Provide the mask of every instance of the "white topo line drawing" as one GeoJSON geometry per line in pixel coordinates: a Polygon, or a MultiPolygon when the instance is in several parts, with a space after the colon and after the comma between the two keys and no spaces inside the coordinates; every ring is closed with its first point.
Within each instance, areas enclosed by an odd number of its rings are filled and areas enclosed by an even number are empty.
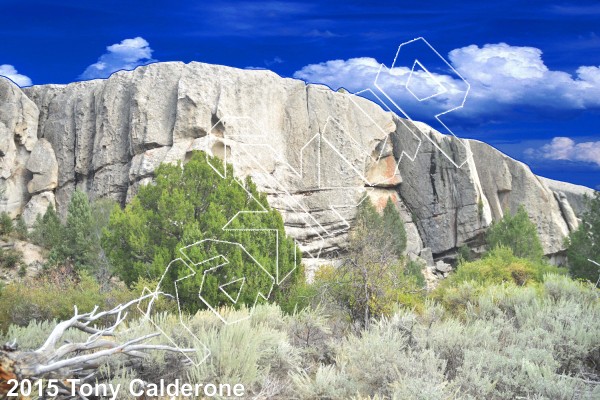
{"type": "MultiPolygon", "coordinates": [[[[600,271],[600,264],[597,262],[593,260],[589,259],[588,260],[588,261],[599,267],[599,273],[600,271]]],[[[597,288],[600,283],[600,274],[599,277],[597,281],[595,286],[596,286],[597,288]]]]}
{"type": "MultiPolygon", "coordinates": [[[[234,147],[252,170],[261,174],[263,187],[279,194],[281,203],[301,218],[317,239],[315,248],[302,249],[305,256],[315,259],[320,257],[326,238],[349,229],[350,223],[341,210],[356,207],[367,198],[369,190],[393,178],[384,176],[381,180],[370,180],[365,174],[348,156],[349,148],[373,164],[381,160],[389,132],[377,124],[354,97],[372,97],[385,109],[396,115],[401,114],[398,119],[414,137],[418,143],[414,152],[402,151],[396,161],[393,174],[399,173],[400,162],[406,157],[413,163],[421,148],[422,137],[427,138],[437,150],[457,168],[461,168],[472,156],[470,149],[462,140],[457,138],[466,151],[466,159],[457,162],[441,148],[423,129],[420,123],[415,123],[391,92],[385,89],[381,79],[384,74],[394,76],[394,69],[399,67],[399,58],[402,49],[419,42],[424,43],[436,57],[464,83],[465,88],[461,101],[448,109],[432,116],[453,136],[457,137],[440,118],[445,115],[464,107],[470,88],[469,83],[424,38],[420,37],[403,43],[399,47],[389,69],[383,63],[373,81],[373,87],[349,94],[349,99],[357,108],[385,137],[381,151],[375,157],[355,140],[347,128],[334,116],[329,116],[320,132],[310,135],[299,154],[300,165],[294,168],[271,144],[265,129],[258,124],[254,118],[246,116],[223,116],[215,123],[206,137],[207,150],[216,142],[223,146],[222,159],[223,165],[210,165],[221,178],[226,178],[227,170],[224,166],[228,161],[228,152],[234,147]],[[316,166],[316,176],[311,188],[321,190],[358,191],[362,194],[357,202],[329,204],[329,211],[340,220],[335,230],[324,226],[294,194],[292,188],[266,169],[264,163],[256,154],[268,154],[282,172],[300,181],[308,180],[305,165],[305,155],[310,155],[310,149],[315,146],[320,150],[325,147],[339,158],[348,171],[361,182],[363,186],[331,184],[322,180],[320,151],[316,152],[318,159],[309,161],[316,166]],[[343,148],[336,146],[327,136],[332,129],[342,133],[347,142],[343,148]],[[246,133],[222,133],[223,126],[245,126],[246,133]],[[212,133],[218,128],[219,135],[212,133]]],[[[296,260],[291,271],[280,271],[279,258],[279,232],[275,229],[264,227],[231,228],[232,222],[247,213],[267,213],[263,206],[259,211],[240,210],[222,227],[223,231],[254,231],[267,232],[275,235],[275,274],[271,273],[252,256],[241,243],[226,241],[216,238],[202,240],[179,249],[182,256],[170,262],[154,292],[145,287],[144,292],[155,293],[146,310],[139,309],[170,342],[177,346],[175,342],[152,321],[150,315],[154,301],[161,292],[162,279],[177,263],[191,272],[175,282],[175,292],[181,324],[204,354],[195,361],[182,351],[183,356],[197,366],[210,357],[210,350],[185,323],[177,289],[178,283],[194,276],[202,271],[202,280],[198,289],[198,297],[224,324],[229,325],[249,318],[255,305],[268,299],[274,287],[283,283],[298,266],[296,260]],[[230,262],[225,253],[205,260],[192,260],[186,255],[185,250],[202,244],[208,240],[230,245],[242,250],[268,278],[272,283],[267,293],[257,290],[249,314],[242,318],[230,319],[219,312],[219,307],[210,303],[203,294],[204,283],[207,276],[220,269],[227,268],[230,262]]],[[[427,63],[415,58],[410,65],[410,72],[403,87],[417,101],[422,103],[449,92],[448,88],[434,76],[427,67],[427,63]],[[416,93],[411,87],[416,68],[426,73],[438,90],[427,96],[416,93]]],[[[218,284],[218,288],[234,306],[238,303],[242,290],[253,290],[245,276],[230,276],[227,280],[218,284]]],[[[251,193],[238,181],[241,187],[252,197],[251,193]]]]}
{"type": "MultiPolygon", "coordinates": [[[[395,69],[402,67],[410,68],[410,72],[405,81],[399,85],[419,103],[424,103],[441,95],[450,93],[450,89],[442,82],[426,67],[426,63],[417,58],[411,61],[406,65],[401,65],[399,58],[403,49],[406,51],[408,46],[420,43],[425,44],[435,58],[464,84],[464,89],[459,91],[463,95],[459,95],[454,104],[450,104],[446,110],[438,113],[433,112],[432,117],[451,135],[455,137],[464,148],[466,156],[464,160],[457,161],[437,144],[424,130],[420,124],[412,124],[412,128],[403,121],[399,119],[408,130],[413,132],[419,141],[419,145],[412,156],[403,152],[402,156],[406,155],[412,162],[420,149],[421,137],[427,138],[436,149],[455,167],[461,169],[472,157],[471,150],[462,139],[458,138],[452,130],[443,122],[442,117],[463,108],[470,91],[470,85],[464,77],[422,36],[400,44],[390,67],[381,64],[373,82],[373,88],[366,88],[352,94],[374,99],[385,109],[410,122],[415,122],[399,99],[393,93],[393,89],[398,89],[398,85],[386,88],[384,77],[397,79],[398,75],[394,73],[395,69]],[[438,90],[427,96],[420,96],[410,87],[416,72],[416,66],[424,72],[438,90]],[[417,135],[414,131],[415,127],[421,135],[417,135]]],[[[355,103],[359,108],[359,104],[355,103]]]]}

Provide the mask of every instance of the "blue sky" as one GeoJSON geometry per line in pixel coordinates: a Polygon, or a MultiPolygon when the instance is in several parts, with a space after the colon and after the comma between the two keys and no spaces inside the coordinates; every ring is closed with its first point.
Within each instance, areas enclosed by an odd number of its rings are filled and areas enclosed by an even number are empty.
{"type": "MultiPolygon", "coordinates": [[[[268,1],[100,1],[0,1],[0,75],[7,75],[21,85],[69,82],[107,75],[114,70],[157,61],[199,61],[245,68],[268,68],[283,76],[299,78],[356,91],[370,87],[381,63],[391,68],[399,44],[423,36],[471,86],[463,108],[443,120],[457,136],[480,139],[529,164],[537,174],[600,189],[600,4],[596,1],[430,1],[420,5],[413,1],[386,2],[376,5],[365,1],[298,2],[268,1]]],[[[435,124],[432,116],[453,106],[465,91],[461,78],[424,46],[403,50],[388,78],[389,90],[382,88],[414,118],[435,124]],[[415,92],[425,98],[440,83],[445,92],[425,103],[410,104],[411,97],[393,90],[395,80],[408,79],[413,60],[412,51],[431,74],[419,70],[412,76],[415,92]]]]}

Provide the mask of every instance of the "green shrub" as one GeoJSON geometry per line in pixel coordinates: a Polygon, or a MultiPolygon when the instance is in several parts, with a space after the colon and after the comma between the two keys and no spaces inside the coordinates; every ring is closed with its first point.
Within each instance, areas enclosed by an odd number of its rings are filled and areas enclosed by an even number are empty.
{"type": "Polygon", "coordinates": [[[460,264],[466,262],[473,261],[473,258],[472,253],[469,247],[465,244],[462,244],[458,249],[457,259],[459,265],[460,264]]]}
{"type": "MultiPolygon", "coordinates": [[[[322,311],[308,308],[289,316],[274,304],[256,306],[253,310],[224,308],[218,311],[225,316],[235,316],[239,323],[226,326],[212,311],[200,311],[194,315],[161,313],[151,316],[151,320],[136,318],[139,314],[132,312],[126,325],[115,332],[118,343],[161,330],[166,335],[153,338],[150,343],[173,345],[167,337],[180,347],[196,347],[199,351],[191,356],[196,363],[205,356],[204,345],[210,349],[212,355],[199,365],[187,362],[183,355],[152,351],[144,362],[144,368],[133,371],[122,369],[113,357],[101,370],[108,370],[126,384],[135,376],[148,382],[171,381],[177,378],[193,383],[214,382],[243,383],[249,398],[335,399],[451,399],[462,400],[485,399],[498,400],[524,398],[535,399],[596,399],[600,394],[598,366],[600,362],[600,295],[593,285],[572,280],[566,275],[546,274],[541,281],[521,287],[512,281],[483,285],[468,281],[458,284],[468,292],[468,299],[460,318],[429,299],[420,314],[402,308],[358,331],[337,329],[334,324],[340,323],[322,311]]],[[[8,341],[16,338],[23,349],[33,349],[40,345],[55,324],[34,321],[25,327],[11,326],[1,340],[8,341]]],[[[86,335],[74,330],[68,332],[66,340],[81,341],[86,335]]]]}
{"type": "Polygon", "coordinates": [[[6,236],[13,232],[14,227],[13,226],[13,222],[9,214],[5,212],[1,212],[3,213],[0,213],[0,236],[6,236]]]}
{"type": "Polygon", "coordinates": [[[564,275],[549,274],[544,277],[543,284],[544,293],[551,299],[555,301],[568,300],[585,304],[594,304],[600,298],[600,293],[592,283],[586,283],[570,279],[570,278],[564,275]]]}
{"type": "Polygon", "coordinates": [[[330,265],[321,266],[315,273],[312,283],[300,282],[294,286],[280,304],[286,312],[290,313],[308,308],[317,309],[323,307],[333,320],[341,319],[350,320],[362,324],[363,318],[356,310],[362,302],[355,297],[364,294],[364,288],[359,288],[357,284],[367,278],[369,285],[373,285],[369,303],[369,313],[375,317],[388,316],[401,306],[420,312],[424,309],[426,294],[425,283],[420,264],[404,260],[399,260],[395,263],[385,268],[373,267],[369,270],[365,270],[368,274],[360,276],[358,270],[351,270],[341,271],[337,268],[330,265]]]}
{"type": "Polygon", "coordinates": [[[367,199],[359,204],[354,225],[349,234],[348,254],[344,257],[340,266],[335,268],[331,267],[323,269],[316,274],[317,296],[335,304],[347,312],[350,319],[358,325],[367,326],[372,317],[379,317],[392,313],[403,291],[413,289],[414,281],[418,277],[406,278],[415,271],[406,271],[403,255],[406,245],[406,234],[404,225],[395,206],[389,198],[383,213],[379,214],[371,202],[367,199]]]}
{"type": "Polygon", "coordinates": [[[535,224],[530,220],[528,215],[523,206],[520,206],[515,215],[511,215],[507,212],[501,220],[492,224],[492,226],[488,229],[486,237],[489,250],[499,246],[509,247],[517,257],[529,259],[535,261],[540,261],[543,257],[543,250],[540,242],[535,224]]]}
{"type": "Polygon", "coordinates": [[[423,266],[422,264],[416,261],[412,260],[408,260],[405,265],[404,271],[406,275],[413,278],[415,283],[418,287],[425,287],[426,283],[425,278],[422,272],[423,266]]]}
{"type": "MultiPolygon", "coordinates": [[[[277,306],[265,304],[256,307],[251,314],[249,309],[243,308],[236,310],[229,308],[218,309],[221,315],[234,317],[241,320],[238,324],[225,325],[212,311],[200,311],[193,316],[184,313],[181,318],[174,314],[160,314],[153,316],[152,323],[143,320],[131,321],[126,332],[121,332],[116,339],[122,341],[128,340],[155,332],[157,327],[182,348],[196,347],[197,353],[191,353],[191,364],[179,354],[171,354],[153,351],[145,361],[143,370],[137,372],[137,376],[149,382],[158,382],[163,379],[167,382],[179,379],[185,382],[200,383],[208,382],[239,383],[243,384],[247,392],[257,398],[287,398],[282,392],[289,387],[289,372],[299,369],[301,361],[299,350],[290,344],[286,330],[287,326],[283,314],[277,306]],[[206,347],[210,352],[210,357],[201,362],[206,354],[206,347]]],[[[153,339],[153,343],[163,343],[167,340],[165,336],[153,339]]]]}
{"type": "Polygon", "coordinates": [[[521,258],[514,254],[511,248],[505,247],[496,247],[481,259],[475,261],[459,264],[456,272],[452,274],[444,281],[442,287],[454,286],[461,282],[472,281],[482,284],[493,284],[505,282],[512,282],[518,285],[524,285],[535,282],[541,282],[546,273],[568,273],[565,269],[553,266],[544,261],[532,261],[531,259],[521,258]]]}
{"type": "MultiPolygon", "coordinates": [[[[265,195],[259,193],[249,177],[244,183],[234,179],[232,165],[225,165],[226,177],[221,177],[212,167],[222,165],[222,160],[197,151],[185,165],[162,164],[155,172],[156,184],[142,186],[138,193],[124,209],[115,208],[103,237],[103,246],[116,273],[127,285],[131,285],[143,276],[152,279],[160,278],[171,261],[180,257],[189,258],[197,263],[225,254],[229,262],[226,266],[213,270],[203,283],[203,297],[210,305],[233,304],[218,286],[235,278],[246,278],[245,285],[254,289],[242,291],[236,305],[255,304],[257,291],[268,295],[273,282],[271,277],[255,264],[260,263],[272,276],[281,281],[289,274],[289,280],[293,281],[299,277],[299,268],[294,269],[296,260],[300,260],[301,256],[292,239],[286,236],[281,215],[269,207],[265,195]],[[185,257],[179,250],[195,243],[199,244],[185,249],[185,257]],[[235,217],[227,229],[222,229],[235,217]],[[278,277],[276,259],[280,265],[278,277]],[[240,243],[246,251],[239,246],[230,243],[240,243]]],[[[201,265],[194,276],[181,281],[177,289],[181,304],[192,313],[204,305],[198,301],[198,290],[204,277],[203,271],[215,266],[212,262],[201,265]]],[[[163,290],[175,293],[174,282],[189,274],[189,269],[180,263],[173,265],[163,282],[163,290]]],[[[276,285],[271,297],[278,297],[276,285]]]]}
{"type": "MultiPolygon", "coordinates": [[[[421,316],[402,310],[387,319],[383,319],[358,335],[349,335],[334,347],[335,363],[317,368],[312,373],[302,372],[292,375],[296,397],[309,399],[322,394],[334,398],[363,398],[480,399],[546,398],[550,399],[595,398],[600,392],[587,376],[597,376],[600,317],[600,305],[597,292],[592,286],[575,282],[563,275],[545,275],[543,283],[524,287],[508,282],[486,286],[480,285],[468,295],[467,312],[459,319],[447,314],[435,304],[429,303],[421,316]]],[[[463,281],[462,286],[471,284],[463,281]]]]}
{"type": "Polygon", "coordinates": [[[390,198],[389,198],[383,210],[382,219],[382,226],[383,232],[391,238],[395,245],[394,252],[400,258],[406,249],[407,241],[407,235],[403,220],[400,215],[399,211],[390,198]]]}
{"type": "MultiPolygon", "coordinates": [[[[11,325],[3,335],[0,331],[0,339],[4,344],[16,340],[18,345],[19,350],[27,351],[28,350],[34,350],[40,347],[45,341],[56,325],[58,321],[46,320],[43,321],[33,320],[23,326],[15,325],[11,325]]],[[[65,331],[64,339],[72,341],[85,341],[87,336],[84,332],[73,329],[65,331]]]]}
{"type": "Polygon", "coordinates": [[[408,284],[404,289],[397,292],[396,303],[396,307],[394,307],[394,311],[400,307],[408,308],[419,314],[424,311],[426,297],[426,293],[422,287],[421,288],[408,284]]]}
{"type": "Polygon", "coordinates": [[[30,237],[33,243],[47,249],[56,249],[61,246],[64,238],[64,229],[56,212],[53,206],[49,205],[43,216],[39,214],[37,216],[30,237]]]}
{"type": "Polygon", "coordinates": [[[600,264],[600,242],[598,239],[600,236],[600,192],[596,191],[593,198],[587,198],[587,210],[582,216],[578,229],[571,233],[566,240],[568,264],[572,275],[577,278],[586,279],[596,283],[599,278],[600,274],[599,266],[589,261],[592,260],[600,264]]]}
{"type": "Polygon", "coordinates": [[[84,274],[80,275],[74,273],[64,266],[45,271],[42,276],[27,278],[23,281],[7,284],[0,292],[0,327],[6,328],[11,324],[23,326],[34,320],[68,319],[73,315],[73,305],[77,305],[80,312],[87,312],[92,310],[95,305],[107,309],[137,297],[137,294],[120,285],[114,284],[108,291],[104,288],[93,278],[84,274]]]}
{"type": "Polygon", "coordinates": [[[108,280],[111,276],[107,258],[101,246],[101,239],[103,230],[108,224],[110,211],[117,204],[111,199],[100,199],[90,203],[87,196],[84,192],[77,190],[72,194],[67,211],[66,224],[62,222],[51,204],[43,216],[38,215],[30,236],[32,242],[49,250],[48,264],[54,266],[67,263],[73,265],[78,270],[85,270],[89,274],[101,280],[108,280]]]}
{"type": "Polygon", "coordinates": [[[28,238],[28,229],[26,224],[25,221],[22,216],[19,216],[16,221],[15,228],[15,234],[16,232],[18,238],[22,240],[27,240],[28,238]]]}
{"type": "Polygon", "coordinates": [[[323,307],[319,306],[315,309],[305,308],[291,315],[286,316],[285,321],[286,325],[285,327],[290,343],[297,349],[301,359],[301,364],[304,369],[310,369],[315,363],[319,363],[325,361],[328,355],[333,352],[332,346],[333,338],[338,337],[342,335],[335,323],[335,318],[331,315],[327,314],[323,307]]]}
{"type": "Polygon", "coordinates": [[[498,246],[481,259],[474,261],[459,264],[456,271],[444,280],[440,284],[431,295],[455,313],[461,313],[467,309],[467,305],[472,302],[480,294],[482,289],[490,285],[508,283],[520,286],[543,283],[545,274],[567,274],[566,269],[553,266],[544,261],[533,261],[529,259],[516,257],[510,248],[498,246]]]}
{"type": "Polygon", "coordinates": [[[0,268],[7,268],[11,269],[15,268],[20,265],[23,261],[23,255],[20,251],[13,249],[3,250],[5,249],[0,248],[0,268]]]}
{"type": "Polygon", "coordinates": [[[283,311],[289,314],[292,314],[310,307],[316,307],[319,301],[318,296],[319,292],[318,285],[306,282],[304,268],[302,265],[300,273],[300,278],[291,284],[284,288],[276,299],[277,304],[281,307],[283,311]]]}
{"type": "Polygon", "coordinates": [[[95,245],[98,239],[93,235],[95,222],[92,216],[92,210],[87,196],[83,191],[76,190],[73,193],[68,206],[66,222],[64,229],[64,243],[60,248],[61,252],[59,262],[65,262],[68,260],[73,263],[74,267],[78,270],[86,270],[91,271],[94,267],[94,263],[98,258],[98,249],[95,245]]]}
{"type": "Polygon", "coordinates": [[[536,396],[555,399],[584,398],[595,398],[592,394],[594,387],[584,384],[582,377],[591,372],[590,366],[597,365],[598,359],[596,348],[600,343],[597,333],[600,328],[598,294],[592,287],[576,283],[564,276],[546,275],[544,283],[538,288],[516,286],[512,283],[482,287],[479,294],[473,298],[472,306],[462,326],[471,327],[460,334],[448,335],[457,338],[463,338],[463,342],[456,345],[464,352],[455,381],[462,393],[478,398],[498,399],[536,396]],[[552,287],[552,295],[548,287],[552,287]]]}
{"type": "Polygon", "coordinates": [[[348,381],[346,376],[333,365],[318,365],[314,375],[309,375],[306,371],[302,370],[291,375],[293,395],[291,398],[306,399],[342,399],[351,398],[356,392],[348,388],[348,381]]]}

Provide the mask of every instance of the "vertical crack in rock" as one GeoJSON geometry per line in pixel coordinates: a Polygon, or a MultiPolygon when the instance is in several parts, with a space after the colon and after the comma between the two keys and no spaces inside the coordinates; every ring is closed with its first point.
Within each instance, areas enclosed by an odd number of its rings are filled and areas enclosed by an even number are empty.
{"type": "Polygon", "coordinates": [[[436,155],[434,151],[433,151],[429,154],[431,154],[430,158],[430,162],[429,175],[432,192],[433,198],[435,203],[438,203],[439,201],[435,180],[435,176],[437,169],[436,159],[436,155]]]}
{"type": "Polygon", "coordinates": [[[79,146],[79,135],[77,134],[76,123],[76,106],[77,102],[75,98],[74,100],[76,101],[72,101],[70,105],[71,111],[73,117],[69,122],[69,128],[73,135],[73,161],[72,159],[73,164],[74,178],[75,188],[77,188],[79,181],[79,174],[77,170],[77,161],[79,149],[78,144],[79,146]]]}

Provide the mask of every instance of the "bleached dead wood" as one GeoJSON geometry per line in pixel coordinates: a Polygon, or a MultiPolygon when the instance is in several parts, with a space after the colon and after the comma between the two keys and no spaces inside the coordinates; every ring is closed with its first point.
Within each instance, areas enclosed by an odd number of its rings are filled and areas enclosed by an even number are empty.
{"type": "Polygon", "coordinates": [[[57,324],[39,349],[32,351],[18,351],[17,342],[5,344],[0,350],[0,398],[10,390],[9,380],[14,379],[18,381],[28,379],[33,382],[42,379],[57,379],[62,387],[65,396],[70,393],[65,383],[67,379],[80,379],[80,383],[91,382],[97,379],[98,369],[112,356],[120,354],[125,356],[124,366],[135,367],[146,356],[148,351],[162,351],[192,353],[196,349],[183,349],[166,345],[148,344],[149,340],[161,334],[152,333],[120,343],[108,339],[114,336],[115,331],[127,317],[127,310],[132,306],[150,298],[154,298],[164,293],[151,293],[106,311],[99,312],[97,306],[90,312],[80,314],[75,306],[73,317],[57,324]],[[61,339],[70,328],[84,332],[89,335],[86,340],[78,343],[61,343],[61,339]],[[106,325],[107,320],[111,322],[106,325]]]}

